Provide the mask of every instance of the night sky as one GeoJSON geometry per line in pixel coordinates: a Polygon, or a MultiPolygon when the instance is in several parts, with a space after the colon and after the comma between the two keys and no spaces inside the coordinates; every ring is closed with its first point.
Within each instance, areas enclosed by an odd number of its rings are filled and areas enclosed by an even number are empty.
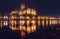
{"type": "Polygon", "coordinates": [[[20,4],[23,3],[24,3],[30,7],[31,8],[33,8],[37,10],[38,14],[42,15],[45,16],[43,15],[52,16],[60,16],[60,1],[58,0],[0,0],[0,13],[4,13],[2,14],[7,13],[8,14],[13,10],[15,10],[20,8],[20,4]]]}

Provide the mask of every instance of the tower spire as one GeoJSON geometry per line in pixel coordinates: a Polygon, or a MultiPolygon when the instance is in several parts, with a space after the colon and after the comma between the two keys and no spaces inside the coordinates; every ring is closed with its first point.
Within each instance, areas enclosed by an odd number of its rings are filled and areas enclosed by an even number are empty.
{"type": "Polygon", "coordinates": [[[21,10],[25,9],[25,4],[21,3],[21,10]]]}

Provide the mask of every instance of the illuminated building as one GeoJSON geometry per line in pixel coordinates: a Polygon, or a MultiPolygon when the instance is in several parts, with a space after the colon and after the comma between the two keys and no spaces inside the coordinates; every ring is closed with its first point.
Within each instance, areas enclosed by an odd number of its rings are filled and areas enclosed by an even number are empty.
{"type": "MultiPolygon", "coordinates": [[[[37,14],[35,9],[27,8],[26,9],[24,4],[21,4],[21,8],[22,9],[13,11],[8,15],[0,15],[0,24],[1,30],[3,26],[8,26],[13,30],[21,30],[22,32],[21,33],[22,37],[23,36],[26,34],[22,31],[25,31],[28,33],[36,31],[37,27],[36,29],[37,26],[36,25],[38,22],[38,26],[42,25],[44,27],[45,24],[48,26],[48,24],[52,25],[51,24],[53,25],[57,23],[57,19],[56,21],[57,18],[55,17],[43,16],[41,16],[37,14]],[[45,22],[45,21],[46,21],[47,22],[45,22]]],[[[59,25],[60,23],[60,18],[59,20],[59,25]]]]}

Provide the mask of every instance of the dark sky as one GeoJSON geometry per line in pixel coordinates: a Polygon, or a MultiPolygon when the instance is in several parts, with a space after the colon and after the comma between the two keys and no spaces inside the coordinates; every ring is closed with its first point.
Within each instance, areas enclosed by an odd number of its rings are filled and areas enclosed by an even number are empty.
{"type": "Polygon", "coordinates": [[[53,16],[60,16],[60,1],[58,0],[0,0],[0,13],[9,13],[13,10],[19,9],[20,7],[20,5],[22,2],[29,6],[29,7],[34,8],[37,10],[38,14],[42,15],[53,16]]]}

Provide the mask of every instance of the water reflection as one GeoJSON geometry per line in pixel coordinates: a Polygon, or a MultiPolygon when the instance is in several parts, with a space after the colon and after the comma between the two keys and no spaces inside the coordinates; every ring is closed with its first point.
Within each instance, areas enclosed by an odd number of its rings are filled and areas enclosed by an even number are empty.
{"type": "Polygon", "coordinates": [[[42,20],[42,25],[44,28],[44,20],[42,20]]]}
{"type": "Polygon", "coordinates": [[[48,26],[48,20],[46,20],[46,26],[48,26]]]}
{"type": "Polygon", "coordinates": [[[14,20],[14,24],[13,22],[12,24],[16,25],[16,27],[13,27],[13,25],[11,25],[11,29],[14,30],[20,30],[21,32],[21,36],[24,37],[26,32],[29,34],[29,33],[34,32],[37,30],[37,27],[42,25],[43,28],[46,24],[47,28],[49,24],[51,27],[51,25],[55,25],[60,22],[58,20],[46,19],[42,19],[44,20],[41,19],[39,20],[20,20],[19,23],[16,24],[14,20]],[[19,24],[18,27],[17,26],[17,24],[19,24]],[[38,22],[38,26],[37,24],[38,22]]]}
{"type": "MultiPolygon", "coordinates": [[[[25,34],[28,33],[29,34],[36,31],[36,30],[42,26],[44,28],[49,26],[50,27],[53,25],[60,24],[60,18],[57,19],[56,17],[52,17],[44,16],[40,16],[37,14],[35,9],[27,8],[25,10],[25,5],[23,3],[21,6],[21,10],[19,11],[12,11],[10,15],[8,16],[0,16],[0,26],[2,30],[3,26],[8,26],[11,30],[16,31],[21,31],[21,33],[20,33],[22,37],[25,37],[25,34]]],[[[59,29],[58,27],[57,29],[59,29]]]]}
{"type": "Polygon", "coordinates": [[[40,20],[38,20],[38,26],[40,26],[40,20]]]}
{"type": "Polygon", "coordinates": [[[60,25],[60,20],[52,19],[30,19],[32,20],[28,19],[26,20],[13,20],[9,21],[9,22],[8,24],[8,21],[2,21],[1,19],[0,24],[1,29],[3,26],[3,25],[6,26],[9,24],[11,26],[8,26],[13,30],[20,30],[21,32],[21,36],[24,37],[26,32],[29,34],[29,33],[34,32],[37,30],[37,27],[42,25],[43,28],[46,24],[47,28],[49,24],[50,26],[53,25],[58,24],[59,23],[60,25]],[[4,23],[5,23],[5,24],[4,25],[4,23]],[[38,23],[38,24],[37,25],[37,23],[38,23]]]}
{"type": "Polygon", "coordinates": [[[2,30],[2,28],[3,24],[1,20],[0,22],[0,26],[2,30]]]}

